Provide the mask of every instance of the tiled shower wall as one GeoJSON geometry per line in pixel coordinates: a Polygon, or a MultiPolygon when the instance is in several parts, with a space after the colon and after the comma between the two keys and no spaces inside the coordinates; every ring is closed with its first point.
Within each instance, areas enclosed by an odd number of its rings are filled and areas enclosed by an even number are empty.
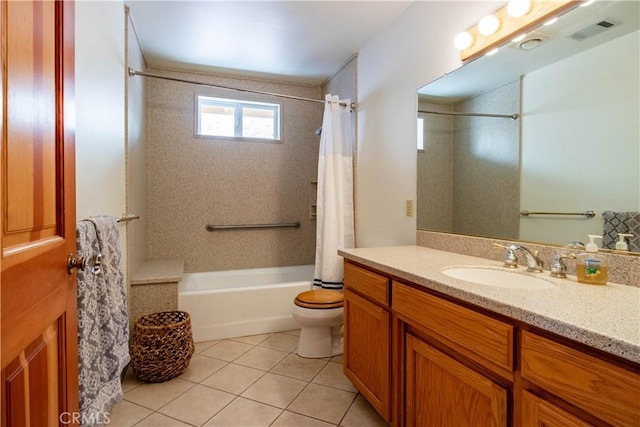
{"type": "MultiPolygon", "coordinates": [[[[311,205],[315,203],[312,192],[317,172],[319,138],[313,133],[321,125],[323,104],[227,90],[148,78],[146,82],[147,132],[147,170],[148,258],[177,258],[185,260],[185,272],[192,272],[306,264],[313,263],[315,252],[315,221],[310,218],[311,205]],[[282,142],[267,142],[195,137],[195,98],[198,94],[244,100],[282,103],[282,142]],[[300,221],[301,228],[234,230],[206,232],[205,225],[281,223],[300,221]]],[[[318,99],[322,97],[320,87],[233,77],[174,72],[170,76],[214,84],[318,99]]],[[[163,70],[148,70],[160,74],[163,70]]]]}

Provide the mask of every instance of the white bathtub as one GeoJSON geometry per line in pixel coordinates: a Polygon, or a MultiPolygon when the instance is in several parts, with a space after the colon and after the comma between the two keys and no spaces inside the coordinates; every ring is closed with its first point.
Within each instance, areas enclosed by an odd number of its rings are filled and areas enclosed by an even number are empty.
{"type": "Polygon", "coordinates": [[[191,317],[194,341],[198,342],[233,337],[290,330],[299,328],[293,319],[291,313],[294,298],[298,293],[310,289],[314,273],[314,265],[236,270],[184,274],[179,286],[178,305],[179,309],[188,312],[191,317]]]}

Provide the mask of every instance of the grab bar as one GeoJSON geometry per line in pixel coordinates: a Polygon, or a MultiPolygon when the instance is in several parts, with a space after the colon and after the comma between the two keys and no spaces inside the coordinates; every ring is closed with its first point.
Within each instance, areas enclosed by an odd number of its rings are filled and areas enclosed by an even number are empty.
{"type": "Polygon", "coordinates": [[[289,223],[283,223],[261,224],[248,224],[226,225],[216,225],[206,224],[206,231],[211,232],[218,230],[246,229],[253,229],[276,228],[299,228],[301,224],[299,221],[289,223]]]}
{"type": "Polygon", "coordinates": [[[525,210],[519,212],[521,216],[538,215],[571,215],[584,216],[589,218],[593,218],[596,214],[594,210],[590,210],[583,212],[532,212],[525,210]]]}

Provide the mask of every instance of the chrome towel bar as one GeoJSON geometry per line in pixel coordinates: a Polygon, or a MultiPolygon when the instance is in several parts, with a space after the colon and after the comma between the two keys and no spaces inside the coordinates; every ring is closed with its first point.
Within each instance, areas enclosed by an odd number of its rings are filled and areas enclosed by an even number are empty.
{"type": "Polygon", "coordinates": [[[538,215],[567,215],[584,216],[588,218],[593,218],[596,214],[594,210],[590,210],[583,212],[534,212],[523,210],[519,212],[521,216],[538,215]]]}
{"type": "Polygon", "coordinates": [[[248,224],[226,225],[216,225],[206,224],[206,231],[211,232],[218,230],[246,229],[254,229],[277,228],[299,228],[301,224],[299,221],[289,223],[283,223],[261,224],[248,224]]]}

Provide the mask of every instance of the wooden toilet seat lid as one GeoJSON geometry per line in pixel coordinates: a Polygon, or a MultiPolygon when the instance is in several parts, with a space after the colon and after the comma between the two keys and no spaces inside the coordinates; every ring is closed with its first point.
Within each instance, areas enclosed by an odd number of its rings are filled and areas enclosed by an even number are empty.
{"type": "Polygon", "coordinates": [[[343,306],[344,296],[342,292],[335,290],[326,290],[310,290],[298,294],[294,301],[295,305],[306,308],[323,309],[338,308],[343,306]]]}

